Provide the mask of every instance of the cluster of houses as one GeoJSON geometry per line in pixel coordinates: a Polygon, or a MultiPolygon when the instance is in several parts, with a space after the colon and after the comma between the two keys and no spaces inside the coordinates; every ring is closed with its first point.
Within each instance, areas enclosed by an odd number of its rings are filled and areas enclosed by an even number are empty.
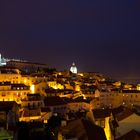
{"type": "Polygon", "coordinates": [[[18,125],[16,125],[20,122],[31,123],[40,122],[47,125],[49,121],[52,117],[61,116],[61,123],[57,132],[57,139],[61,140],[66,139],[66,140],[91,139],[121,140],[129,138],[129,140],[134,139],[140,139],[140,85],[128,84],[118,81],[113,80],[99,73],[75,73],[64,71],[60,72],[53,70],[48,70],[43,67],[40,69],[35,69],[35,71],[31,73],[26,73],[14,67],[2,66],[0,69],[0,136],[0,140],[2,136],[5,139],[17,139],[17,135],[18,125]]]}

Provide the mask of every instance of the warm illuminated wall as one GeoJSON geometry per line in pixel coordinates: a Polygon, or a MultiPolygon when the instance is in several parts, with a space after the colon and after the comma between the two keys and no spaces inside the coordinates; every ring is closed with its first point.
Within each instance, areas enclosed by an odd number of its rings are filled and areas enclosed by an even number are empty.
{"type": "Polygon", "coordinates": [[[109,117],[106,117],[105,120],[105,128],[104,129],[107,140],[112,140],[111,132],[109,120],[109,117]]]}
{"type": "Polygon", "coordinates": [[[41,120],[41,116],[33,116],[31,117],[21,117],[20,116],[19,121],[23,121],[28,122],[35,120],[41,120]]]}
{"type": "Polygon", "coordinates": [[[73,111],[77,112],[75,111],[84,110],[88,110],[89,112],[90,108],[90,104],[82,102],[80,102],[72,103],[74,102],[68,104],[68,106],[69,110],[73,111]]]}
{"type": "Polygon", "coordinates": [[[136,105],[140,105],[140,92],[138,93],[122,93],[123,97],[124,104],[129,106],[133,105],[131,106],[136,105]]]}
{"type": "Polygon", "coordinates": [[[110,125],[109,121],[110,117],[104,117],[106,118],[101,118],[97,119],[96,117],[95,124],[103,128],[105,133],[106,137],[107,140],[113,140],[112,137],[110,126],[110,125]]]}
{"type": "Polygon", "coordinates": [[[76,85],[75,87],[75,91],[80,91],[81,89],[79,85],[76,85]]]}
{"type": "Polygon", "coordinates": [[[0,82],[8,82],[6,81],[13,83],[21,83],[22,82],[21,78],[22,79],[20,74],[0,74],[0,82]]]}
{"type": "Polygon", "coordinates": [[[73,90],[73,86],[72,86],[69,84],[65,84],[65,88],[68,89],[69,89],[73,90]]]}
{"type": "Polygon", "coordinates": [[[55,81],[50,81],[52,82],[47,82],[48,86],[53,88],[56,89],[64,89],[64,86],[60,84],[55,81]]]}
{"type": "Polygon", "coordinates": [[[21,103],[21,100],[25,98],[28,93],[30,93],[30,90],[12,90],[2,91],[1,89],[0,94],[0,101],[16,101],[17,103],[21,103]]]}
{"type": "Polygon", "coordinates": [[[34,95],[35,91],[35,85],[33,83],[30,87],[31,93],[33,93],[34,95]]]}
{"type": "Polygon", "coordinates": [[[99,92],[98,94],[94,94],[98,97],[99,97],[100,104],[101,106],[100,105],[101,108],[106,107],[116,108],[117,107],[123,104],[123,98],[121,93],[108,91],[109,92],[99,92]]]}

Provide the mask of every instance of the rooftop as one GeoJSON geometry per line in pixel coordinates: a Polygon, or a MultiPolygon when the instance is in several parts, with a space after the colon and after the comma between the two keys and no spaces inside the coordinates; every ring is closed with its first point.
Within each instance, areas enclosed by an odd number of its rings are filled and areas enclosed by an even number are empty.
{"type": "Polygon", "coordinates": [[[86,140],[84,139],[93,140],[106,140],[106,137],[103,129],[100,127],[96,125],[91,123],[89,120],[85,119],[79,119],[69,122],[67,126],[65,127],[63,127],[62,132],[63,135],[64,133],[64,136],[69,136],[69,138],[71,137],[76,138],[80,140],[86,140]]]}
{"type": "Polygon", "coordinates": [[[111,113],[111,110],[109,109],[95,109],[93,110],[93,114],[96,120],[96,117],[98,119],[99,118],[103,118],[110,117],[111,113]]]}
{"type": "Polygon", "coordinates": [[[45,107],[46,106],[52,106],[65,105],[67,104],[63,99],[57,96],[54,96],[50,97],[46,97],[44,100],[45,107]]]}
{"type": "Polygon", "coordinates": [[[130,131],[126,134],[115,140],[140,140],[140,132],[139,132],[135,130],[132,130],[130,131]]]}
{"type": "Polygon", "coordinates": [[[19,105],[14,101],[0,101],[0,111],[6,111],[7,112],[13,109],[14,105],[18,105],[17,106],[19,105]]]}

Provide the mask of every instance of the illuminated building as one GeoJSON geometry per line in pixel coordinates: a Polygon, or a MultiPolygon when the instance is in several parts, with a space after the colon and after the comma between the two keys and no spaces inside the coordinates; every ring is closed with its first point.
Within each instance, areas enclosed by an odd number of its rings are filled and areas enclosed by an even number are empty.
{"type": "Polygon", "coordinates": [[[122,90],[123,104],[127,105],[125,106],[133,107],[133,105],[136,106],[134,105],[139,106],[140,104],[140,90],[122,90]]]}
{"type": "Polygon", "coordinates": [[[71,72],[75,74],[77,74],[77,66],[76,68],[75,63],[73,63],[70,69],[71,72]]]}
{"type": "Polygon", "coordinates": [[[14,68],[4,67],[0,67],[0,82],[6,82],[17,83],[21,83],[21,77],[22,77],[19,70],[14,68]]]}
{"type": "Polygon", "coordinates": [[[73,112],[84,111],[89,111],[90,109],[90,103],[83,99],[81,99],[77,101],[76,99],[74,100],[70,99],[72,100],[69,99],[68,104],[69,111],[73,112]]]}
{"type": "Polygon", "coordinates": [[[8,82],[6,83],[7,82],[3,83],[5,82],[1,83],[0,84],[0,101],[16,101],[17,103],[21,103],[21,100],[25,98],[30,91],[29,86],[23,85],[25,84],[12,84],[8,82]]]}
{"type": "Polygon", "coordinates": [[[7,63],[7,66],[14,67],[21,69],[24,71],[29,72],[34,72],[38,70],[39,69],[49,68],[48,67],[46,64],[34,63],[26,61],[11,59],[9,59],[7,63]]]}
{"type": "Polygon", "coordinates": [[[52,87],[54,89],[64,89],[64,86],[60,84],[55,81],[50,81],[48,82],[47,82],[49,87],[52,87]]]}
{"type": "Polygon", "coordinates": [[[21,112],[20,121],[26,121],[28,122],[34,120],[40,120],[41,118],[41,107],[45,106],[44,105],[44,103],[40,95],[41,94],[27,94],[26,98],[23,99],[22,102],[21,106],[22,108],[21,112]]]}
{"type": "Polygon", "coordinates": [[[140,84],[137,85],[137,90],[140,90],[140,84]]]}
{"type": "Polygon", "coordinates": [[[31,93],[35,93],[35,86],[33,85],[30,87],[31,93]]]}
{"type": "Polygon", "coordinates": [[[51,97],[46,97],[44,100],[44,106],[48,108],[54,113],[63,113],[61,114],[68,112],[68,106],[67,102],[66,102],[61,98],[57,96],[52,97],[50,96],[51,97]]]}
{"type": "Polygon", "coordinates": [[[6,59],[2,58],[1,53],[0,56],[0,66],[2,66],[6,65],[6,59]]]}
{"type": "Polygon", "coordinates": [[[94,121],[95,119],[95,124],[103,128],[105,133],[106,137],[107,140],[112,140],[112,135],[110,125],[110,123],[109,123],[111,119],[112,115],[111,116],[111,111],[108,109],[94,109],[93,111],[94,121]]]}

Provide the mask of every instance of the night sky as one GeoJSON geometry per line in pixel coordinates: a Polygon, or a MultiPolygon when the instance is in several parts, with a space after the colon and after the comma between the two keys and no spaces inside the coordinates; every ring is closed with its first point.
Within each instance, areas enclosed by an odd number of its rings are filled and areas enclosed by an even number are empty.
{"type": "Polygon", "coordinates": [[[79,71],[97,71],[113,77],[123,77],[140,78],[140,0],[26,0],[22,1],[18,0],[0,0],[0,51],[4,57],[11,58],[19,58],[35,62],[45,63],[52,67],[55,67],[61,70],[64,69],[68,69],[71,65],[73,61],[76,63],[79,71]]]}

